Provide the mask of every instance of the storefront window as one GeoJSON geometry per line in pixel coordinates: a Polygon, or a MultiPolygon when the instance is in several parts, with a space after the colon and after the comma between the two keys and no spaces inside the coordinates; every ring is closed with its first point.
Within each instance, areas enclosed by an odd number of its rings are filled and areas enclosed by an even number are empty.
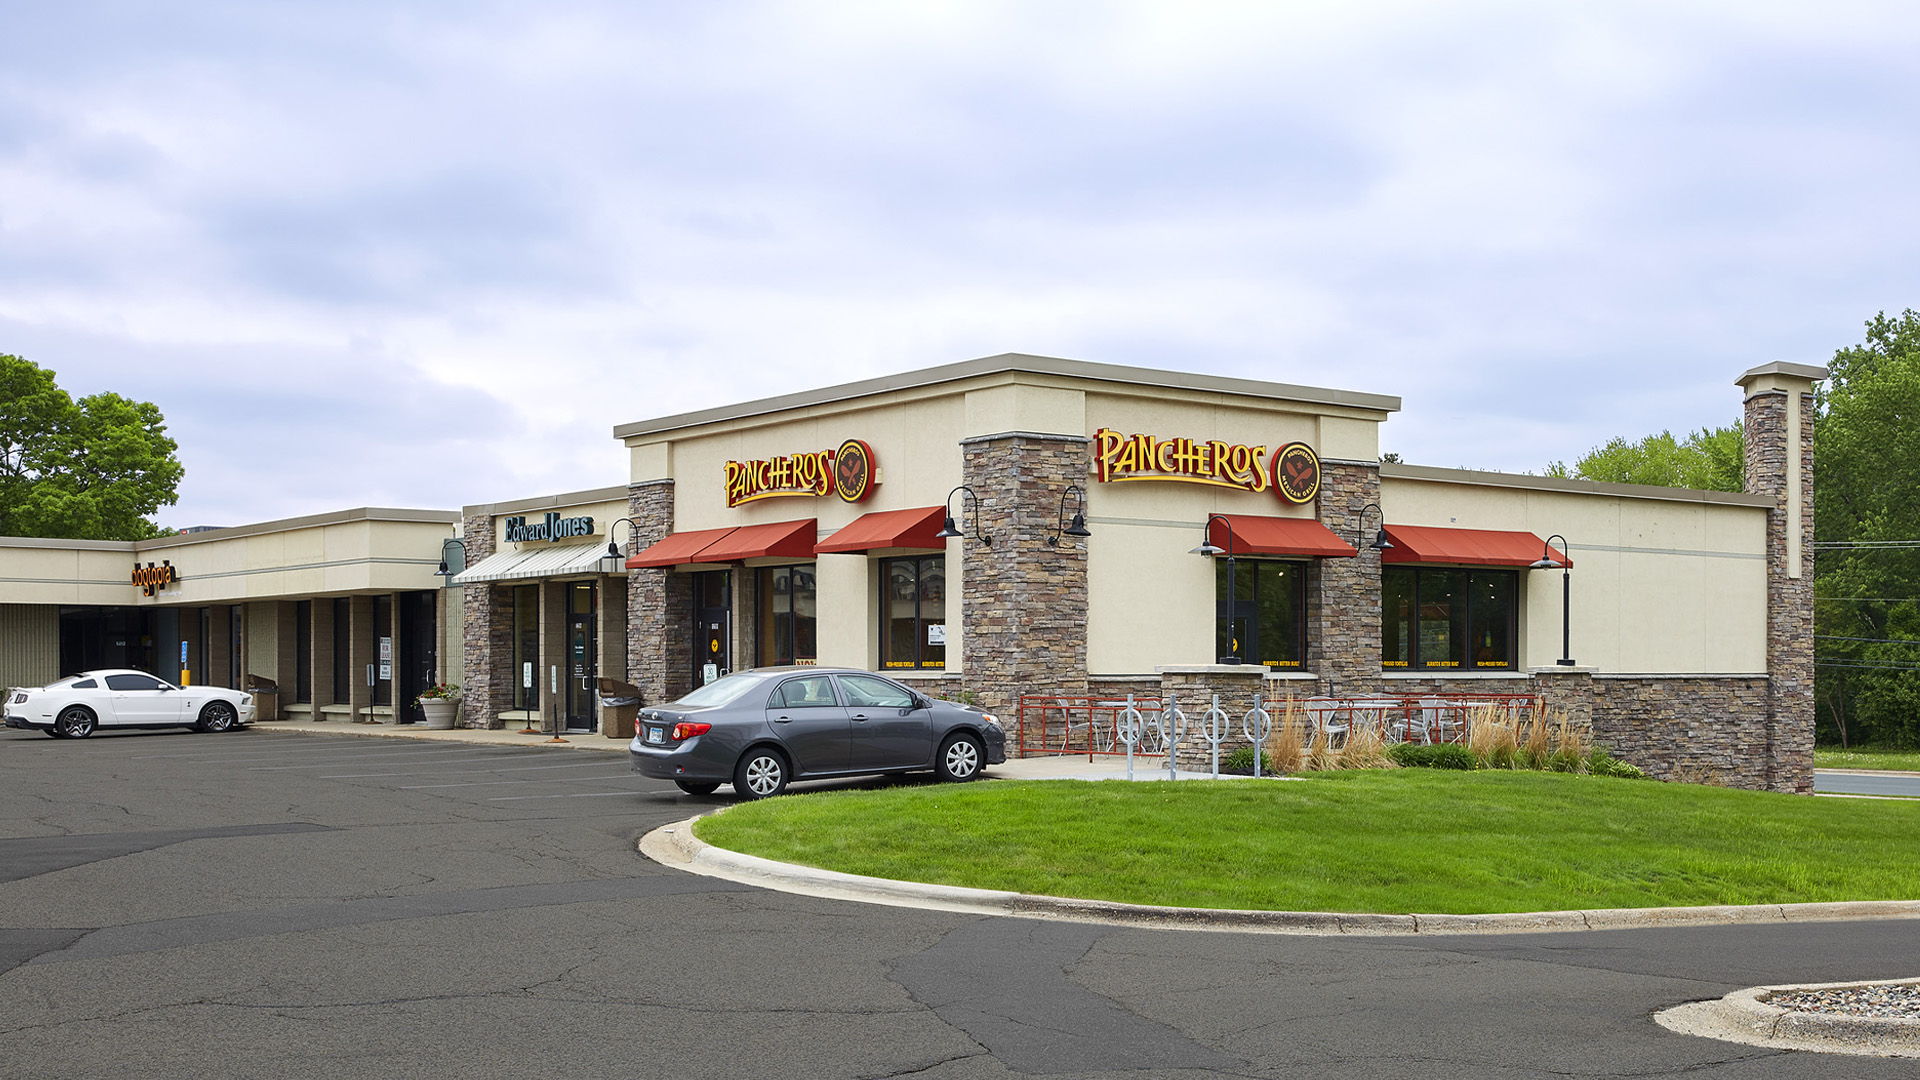
{"type": "Polygon", "coordinates": [[[1514,669],[1517,665],[1516,649],[1518,604],[1517,572],[1507,570],[1471,570],[1447,568],[1388,567],[1383,571],[1382,651],[1383,667],[1421,669],[1514,669]]]}
{"type": "Polygon", "coordinates": [[[1227,559],[1216,559],[1216,659],[1258,664],[1273,669],[1297,669],[1303,666],[1305,650],[1304,615],[1306,563],[1239,559],[1233,560],[1233,602],[1228,603],[1229,576],[1227,559]]]}
{"type": "Polygon", "coordinates": [[[886,669],[926,668],[939,669],[945,668],[946,624],[944,556],[884,560],[881,565],[882,587],[881,665],[886,669]]]}
{"type": "Polygon", "coordinates": [[[758,617],[757,622],[758,664],[762,666],[817,663],[815,564],[789,566],[760,568],[757,572],[758,617]]]}
{"type": "Polygon", "coordinates": [[[540,708],[539,651],[539,585],[516,586],[512,590],[512,666],[508,676],[513,687],[513,709],[537,712],[540,708]]]}

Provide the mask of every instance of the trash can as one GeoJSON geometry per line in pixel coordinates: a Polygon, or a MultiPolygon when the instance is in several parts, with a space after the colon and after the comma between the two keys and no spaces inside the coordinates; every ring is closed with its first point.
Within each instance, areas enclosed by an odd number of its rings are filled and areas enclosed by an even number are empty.
{"type": "Polygon", "coordinates": [[[596,680],[601,706],[601,731],[609,739],[630,739],[634,737],[637,714],[642,703],[639,688],[627,682],[603,677],[596,680]]]}
{"type": "Polygon", "coordinates": [[[282,718],[279,711],[279,691],[276,681],[262,676],[249,674],[244,678],[245,688],[254,698],[256,721],[276,721],[282,718]]]}

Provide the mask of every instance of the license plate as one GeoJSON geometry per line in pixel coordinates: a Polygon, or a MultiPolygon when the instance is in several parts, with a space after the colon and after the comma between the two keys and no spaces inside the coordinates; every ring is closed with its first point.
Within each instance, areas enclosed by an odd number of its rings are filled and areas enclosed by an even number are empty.
{"type": "Polygon", "coordinates": [[[666,741],[665,736],[665,729],[658,727],[647,727],[645,730],[645,741],[650,744],[662,744],[666,741]]]}

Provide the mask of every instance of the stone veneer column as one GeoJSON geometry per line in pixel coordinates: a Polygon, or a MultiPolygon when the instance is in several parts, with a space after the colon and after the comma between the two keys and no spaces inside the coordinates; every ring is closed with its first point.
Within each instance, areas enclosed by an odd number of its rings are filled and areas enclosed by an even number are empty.
{"type": "Polygon", "coordinates": [[[371,693],[372,689],[368,682],[368,667],[376,663],[376,632],[373,619],[373,598],[369,595],[354,595],[349,598],[349,660],[347,672],[350,688],[348,699],[351,706],[350,718],[355,721],[378,722],[372,711],[371,693]]]}
{"type": "MultiPolygon", "coordinates": [[[[1204,735],[1205,717],[1218,695],[1220,707],[1229,716],[1228,737],[1221,743],[1219,756],[1223,759],[1235,749],[1249,744],[1243,733],[1243,718],[1256,705],[1264,702],[1266,692],[1264,668],[1256,664],[1175,666],[1160,668],[1162,698],[1169,715],[1176,704],[1187,720],[1184,739],[1175,753],[1178,768],[1205,772],[1211,769],[1213,748],[1204,735]]],[[[1276,728],[1282,717],[1279,710],[1269,710],[1276,728]]],[[[1164,753],[1158,759],[1164,764],[1164,753]]]]}
{"type": "MultiPolygon", "coordinates": [[[[692,597],[689,577],[664,568],[647,568],[628,571],[627,619],[628,680],[640,688],[643,704],[654,705],[675,699],[691,689],[692,597]]],[[[632,524],[631,552],[641,551],[668,535],[674,528],[674,480],[662,479],[630,485],[628,506],[632,524]]]]}
{"type": "Polygon", "coordinates": [[[1018,432],[963,438],[963,480],[979,498],[964,507],[965,555],[962,577],[963,687],[977,694],[982,705],[1010,722],[1021,694],[1085,695],[1087,688],[1087,539],[1062,536],[1056,547],[1045,541],[1057,528],[1063,494],[1071,484],[1088,484],[1089,439],[1078,436],[1018,432]],[[990,546],[972,538],[977,530],[991,538],[990,546]]]}
{"type": "Polygon", "coordinates": [[[1316,559],[1317,583],[1309,597],[1308,666],[1327,682],[1327,693],[1337,696],[1373,693],[1379,683],[1381,671],[1381,553],[1371,548],[1373,533],[1366,526],[1379,527],[1371,512],[1363,523],[1361,510],[1369,504],[1379,504],[1381,487],[1378,463],[1323,459],[1321,485],[1316,501],[1317,517],[1328,529],[1360,550],[1356,557],[1316,559]]]}
{"type": "Polygon", "coordinates": [[[1764,749],[1766,789],[1807,794],[1812,791],[1813,705],[1813,452],[1814,382],[1827,376],[1824,368],[1775,362],[1749,371],[1736,381],[1746,392],[1744,426],[1747,493],[1774,496],[1778,504],[1769,513],[1767,533],[1768,618],[1766,640],[1769,687],[1764,749]]]}
{"type": "MultiPolygon", "coordinates": [[[[510,704],[511,611],[502,598],[506,590],[494,584],[484,583],[461,587],[462,659],[460,723],[468,728],[491,728],[499,724],[498,716],[510,704]]],[[[495,529],[492,515],[474,515],[463,519],[462,532],[465,566],[474,566],[495,552],[495,529]]]]}

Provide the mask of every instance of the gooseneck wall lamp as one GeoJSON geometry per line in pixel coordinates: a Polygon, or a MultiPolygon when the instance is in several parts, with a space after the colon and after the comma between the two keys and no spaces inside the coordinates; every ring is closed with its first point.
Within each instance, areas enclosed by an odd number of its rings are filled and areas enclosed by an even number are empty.
{"type": "Polygon", "coordinates": [[[1542,558],[1530,564],[1529,569],[1563,569],[1563,655],[1555,664],[1563,666],[1573,666],[1575,661],[1570,655],[1570,557],[1563,563],[1555,558],[1554,540],[1559,540],[1563,551],[1570,546],[1562,534],[1554,534],[1547,539],[1542,558]]]}
{"type": "Polygon", "coordinates": [[[623,558],[624,554],[615,540],[615,527],[623,522],[629,525],[629,542],[633,540],[634,533],[637,528],[637,520],[631,517],[614,520],[608,527],[609,543],[606,557],[618,559],[623,558]]]}
{"type": "MultiPolygon", "coordinates": [[[[946,511],[942,529],[934,535],[940,538],[964,537],[964,533],[958,528],[952,510],[953,495],[963,492],[973,500],[973,521],[975,528],[974,537],[986,546],[991,547],[992,537],[981,533],[979,521],[980,501],[976,493],[968,486],[963,484],[955,487],[948,495],[945,504],[946,511]]],[[[962,503],[963,509],[965,505],[964,499],[962,503]]]]}
{"type": "Polygon", "coordinates": [[[1227,556],[1227,614],[1229,639],[1232,650],[1231,655],[1216,658],[1218,663],[1230,665],[1240,664],[1240,635],[1234,631],[1234,619],[1238,602],[1235,577],[1234,535],[1231,523],[1224,515],[1214,513],[1209,515],[1203,527],[1203,543],[1189,552],[1211,558],[1223,554],[1227,556]],[[1211,542],[1211,526],[1216,519],[1224,525],[1227,545],[1224,549],[1211,542]]]}
{"type": "Polygon", "coordinates": [[[1048,537],[1046,541],[1050,547],[1058,547],[1063,536],[1067,537],[1084,538],[1091,535],[1085,524],[1086,492],[1078,484],[1068,486],[1062,494],[1059,512],[1053,534],[1048,537]],[[1069,522],[1066,516],[1067,496],[1078,494],[1078,509],[1069,522]]]}
{"type": "Polygon", "coordinates": [[[1371,549],[1378,551],[1385,551],[1394,547],[1384,531],[1384,513],[1378,503],[1370,503],[1361,508],[1359,520],[1362,534],[1367,510],[1373,510],[1378,517],[1380,523],[1374,539],[1370,545],[1371,549]]]}
{"type": "Polygon", "coordinates": [[[465,570],[466,551],[463,538],[447,538],[443,540],[441,555],[436,575],[443,577],[443,587],[450,585],[450,578],[465,570]],[[451,569],[448,552],[451,547],[458,547],[460,551],[460,569],[451,569]]]}

